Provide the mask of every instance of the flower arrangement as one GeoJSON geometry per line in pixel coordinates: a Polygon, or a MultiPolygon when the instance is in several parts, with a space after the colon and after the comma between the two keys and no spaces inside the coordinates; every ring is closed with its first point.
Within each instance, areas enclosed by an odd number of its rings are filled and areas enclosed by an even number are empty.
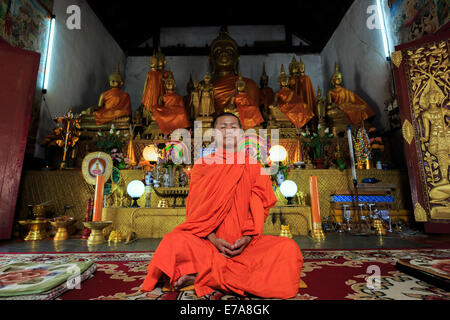
{"type": "Polygon", "coordinates": [[[318,124],[318,132],[310,134],[309,130],[301,134],[306,138],[309,139],[309,142],[306,142],[305,145],[310,147],[313,151],[313,160],[323,160],[325,156],[325,146],[331,143],[329,139],[333,137],[333,134],[329,132],[329,128],[326,128],[322,133],[322,127],[318,124]]]}
{"type": "Polygon", "coordinates": [[[365,165],[367,161],[372,159],[372,152],[368,135],[366,130],[364,128],[358,130],[356,136],[353,137],[353,142],[355,155],[356,157],[357,167],[360,169],[364,169],[365,165]]]}
{"type": "Polygon", "coordinates": [[[125,138],[128,137],[129,133],[121,134],[120,130],[115,130],[113,123],[109,132],[106,134],[100,131],[97,134],[98,137],[97,146],[99,148],[106,153],[110,154],[113,161],[114,166],[120,169],[127,169],[132,167],[131,161],[125,157],[121,151],[125,142],[125,138]]]}
{"type": "Polygon", "coordinates": [[[382,154],[384,150],[384,145],[381,137],[377,135],[376,130],[376,128],[370,128],[368,132],[369,139],[370,145],[372,151],[372,155],[373,159],[375,162],[383,160],[382,159],[382,154]]]}

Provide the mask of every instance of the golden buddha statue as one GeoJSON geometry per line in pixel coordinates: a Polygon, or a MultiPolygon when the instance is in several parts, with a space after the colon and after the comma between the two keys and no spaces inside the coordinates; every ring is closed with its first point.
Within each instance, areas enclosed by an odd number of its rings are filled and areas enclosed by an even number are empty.
{"type": "Polygon", "coordinates": [[[260,101],[261,111],[263,118],[267,121],[269,120],[270,112],[269,106],[273,104],[275,98],[275,94],[273,90],[273,89],[268,86],[269,78],[267,74],[266,75],[265,63],[263,66],[263,71],[262,75],[260,79],[260,101]]]}
{"type": "Polygon", "coordinates": [[[153,55],[150,59],[150,66],[151,70],[147,74],[143,92],[142,99],[143,115],[146,120],[147,126],[150,121],[148,120],[156,121],[152,113],[152,108],[158,105],[160,102],[164,93],[163,86],[163,80],[162,73],[158,69],[158,59],[156,55],[153,55]]]}
{"type": "MultiPolygon", "coordinates": [[[[160,45],[159,47],[158,45],[158,50],[155,55],[158,61],[157,64],[157,69],[162,75],[164,81],[170,77],[174,78],[173,77],[173,73],[171,71],[167,70],[165,70],[166,64],[167,66],[167,61],[165,56],[161,51],[160,45]]],[[[165,88],[164,84],[163,87],[164,88],[165,88]]]]}
{"type": "Polygon", "coordinates": [[[290,81],[289,85],[290,89],[295,91],[299,97],[300,101],[306,104],[310,110],[314,113],[315,111],[315,91],[310,77],[305,74],[306,67],[301,58],[299,62],[297,62],[294,56],[289,68],[291,74],[290,81]]]}
{"type": "MultiPolygon", "coordinates": [[[[231,105],[234,105],[238,112],[239,117],[242,125],[242,129],[245,130],[256,127],[264,121],[260,111],[259,107],[246,92],[246,83],[243,79],[241,74],[236,83],[236,94],[232,97],[231,101],[231,105]]],[[[228,109],[226,112],[230,112],[228,109]]]]}
{"type": "Polygon", "coordinates": [[[189,104],[189,108],[191,112],[191,119],[196,120],[199,115],[200,95],[200,84],[198,80],[194,80],[192,89],[190,93],[189,104]]]}
{"type": "MultiPolygon", "coordinates": [[[[225,27],[222,27],[219,36],[212,42],[209,59],[210,63],[214,89],[214,100],[215,114],[217,115],[223,113],[224,109],[230,104],[230,100],[237,90],[235,84],[239,77],[238,74],[239,57],[237,44],[229,35],[225,27]]],[[[244,77],[243,79],[246,83],[246,92],[252,99],[259,107],[259,89],[256,83],[252,80],[244,77]]]]}
{"type": "Polygon", "coordinates": [[[211,116],[215,113],[214,106],[214,88],[212,83],[210,74],[207,72],[202,83],[200,84],[199,89],[199,103],[198,112],[196,120],[212,120],[211,116]]]}
{"type": "Polygon", "coordinates": [[[282,65],[280,75],[278,79],[278,83],[281,89],[276,93],[275,98],[274,106],[271,106],[272,112],[271,118],[275,119],[277,121],[284,121],[277,111],[281,111],[285,116],[295,127],[299,129],[306,125],[314,116],[312,112],[305,103],[301,102],[299,97],[294,90],[290,89],[289,86],[290,81],[289,76],[287,76],[284,70],[284,65],[282,65]]]}
{"type": "MultiPolygon", "coordinates": [[[[448,206],[448,199],[450,196],[450,185],[448,177],[449,158],[450,150],[450,129],[445,118],[450,117],[450,110],[441,105],[446,97],[433,81],[430,88],[423,95],[420,102],[425,111],[422,113],[421,117],[423,124],[423,137],[419,138],[423,144],[428,143],[428,151],[437,158],[438,166],[440,174],[440,178],[437,182],[435,174],[430,181],[433,188],[428,192],[432,203],[441,203],[448,206]]],[[[446,212],[450,212],[450,208],[447,208],[446,212]]],[[[430,162],[430,167],[433,167],[430,162]]]]}
{"type": "Polygon", "coordinates": [[[185,108],[184,104],[183,97],[175,93],[176,84],[175,81],[171,75],[165,81],[165,93],[162,98],[162,105],[158,105],[153,108],[153,113],[157,123],[160,129],[166,138],[168,134],[179,128],[188,128],[191,126],[188,115],[185,108]]]}
{"type": "Polygon", "coordinates": [[[132,113],[131,108],[131,102],[129,94],[121,90],[121,87],[125,84],[120,73],[119,67],[118,65],[115,72],[109,76],[109,81],[111,89],[101,94],[98,104],[96,107],[89,108],[81,113],[81,120],[80,124],[81,128],[87,130],[92,129],[96,130],[101,129],[109,129],[112,123],[118,129],[128,129],[131,121],[131,117],[132,113]]]}
{"type": "Polygon", "coordinates": [[[343,87],[342,88],[343,77],[339,70],[337,63],[335,66],[335,72],[332,77],[331,80],[332,89],[327,94],[327,115],[332,122],[332,125],[336,132],[345,132],[347,126],[353,124],[353,125],[362,124],[366,120],[375,115],[375,113],[367,103],[357,95],[351,91],[343,87]]]}
{"type": "Polygon", "coordinates": [[[315,113],[318,119],[318,123],[320,124],[322,128],[326,128],[326,104],[325,99],[326,98],[322,97],[322,92],[320,88],[318,88],[317,95],[315,101],[315,113]]]}

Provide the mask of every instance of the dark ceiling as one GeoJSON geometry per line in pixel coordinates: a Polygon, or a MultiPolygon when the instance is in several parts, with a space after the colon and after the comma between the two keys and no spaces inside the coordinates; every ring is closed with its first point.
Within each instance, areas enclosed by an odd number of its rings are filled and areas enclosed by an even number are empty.
{"type": "MultiPolygon", "coordinates": [[[[158,45],[160,29],[164,27],[180,27],[236,25],[284,25],[286,30],[286,41],[275,43],[260,43],[251,48],[240,48],[240,54],[260,54],[278,52],[316,53],[321,52],[354,0],[323,0],[271,1],[270,5],[260,1],[256,2],[250,1],[184,1],[179,3],[171,1],[139,0],[116,1],[106,0],[87,0],[90,6],[122,48],[129,55],[148,55],[154,48],[137,48],[147,40],[153,37],[154,45],[158,45]],[[311,46],[292,46],[292,34],[308,42],[311,46]]],[[[207,48],[162,48],[165,55],[203,55],[208,53],[207,48]]]]}

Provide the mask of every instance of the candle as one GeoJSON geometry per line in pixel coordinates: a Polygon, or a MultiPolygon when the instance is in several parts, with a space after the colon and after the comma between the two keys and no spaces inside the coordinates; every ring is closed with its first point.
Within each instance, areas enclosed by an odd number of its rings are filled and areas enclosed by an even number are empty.
{"type": "Polygon", "coordinates": [[[319,195],[318,184],[318,180],[317,176],[310,176],[310,185],[311,203],[312,221],[312,225],[313,229],[320,229],[322,228],[321,223],[321,216],[320,212],[319,195]]]}
{"type": "Polygon", "coordinates": [[[102,219],[103,200],[104,194],[104,189],[105,177],[102,175],[97,175],[96,180],[95,195],[94,202],[94,206],[93,217],[92,221],[96,222],[97,221],[101,221],[102,219]]]}
{"type": "Polygon", "coordinates": [[[351,128],[349,125],[347,128],[348,143],[349,145],[349,151],[351,160],[352,174],[354,185],[358,184],[357,183],[357,180],[355,164],[354,154],[352,137],[351,128]]]}

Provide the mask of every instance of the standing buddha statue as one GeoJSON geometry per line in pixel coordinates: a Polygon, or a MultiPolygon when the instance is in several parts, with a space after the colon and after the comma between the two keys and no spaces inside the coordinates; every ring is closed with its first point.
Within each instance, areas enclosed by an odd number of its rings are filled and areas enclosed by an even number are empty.
{"type": "Polygon", "coordinates": [[[199,87],[199,103],[197,119],[201,120],[207,118],[211,118],[215,111],[214,108],[214,88],[211,82],[211,76],[207,72],[203,80],[199,87]]]}
{"type": "Polygon", "coordinates": [[[275,97],[275,95],[273,89],[268,86],[269,78],[266,72],[265,67],[265,63],[263,66],[263,73],[260,79],[260,107],[261,113],[265,121],[269,121],[270,111],[269,107],[273,104],[275,97]]]}
{"type": "Polygon", "coordinates": [[[307,105],[309,109],[313,112],[315,112],[315,91],[310,77],[305,74],[305,65],[301,59],[298,63],[293,56],[293,59],[289,68],[291,75],[289,87],[293,90],[298,94],[300,100],[307,105]]]}
{"type": "Polygon", "coordinates": [[[327,115],[333,122],[333,127],[337,129],[338,133],[346,130],[347,125],[351,124],[355,125],[361,123],[375,115],[375,113],[369,105],[364,100],[354,93],[346,88],[342,87],[343,81],[343,77],[338,68],[337,63],[335,66],[335,72],[332,77],[331,80],[332,89],[327,94],[327,115]]]}
{"type": "MultiPolygon", "coordinates": [[[[237,44],[229,35],[225,27],[222,27],[219,36],[212,42],[209,59],[210,63],[214,89],[214,100],[215,114],[217,115],[223,113],[224,109],[229,105],[232,97],[235,93],[236,88],[235,84],[239,77],[238,72],[239,57],[237,44]]],[[[252,80],[244,77],[243,79],[246,83],[247,93],[253,100],[258,107],[259,105],[259,89],[256,83],[252,80]]]]}
{"type": "Polygon", "coordinates": [[[143,113],[146,120],[147,125],[150,117],[153,122],[155,120],[152,113],[152,109],[159,104],[161,99],[163,95],[163,82],[162,73],[158,71],[158,58],[154,54],[150,59],[150,66],[151,70],[148,72],[145,83],[144,88],[142,99],[143,113]]]}
{"type": "Polygon", "coordinates": [[[320,124],[322,128],[326,128],[326,103],[324,97],[322,97],[322,92],[320,88],[318,88],[315,104],[315,113],[318,119],[318,123],[320,124]]]}
{"type": "Polygon", "coordinates": [[[126,117],[130,117],[129,122],[130,122],[132,113],[131,108],[131,102],[129,94],[121,90],[121,88],[124,84],[123,78],[120,73],[119,67],[118,65],[115,73],[111,74],[109,78],[110,85],[111,89],[103,93],[100,97],[98,105],[98,111],[94,111],[94,116],[96,124],[100,125],[111,122],[119,118],[126,117]]]}
{"type": "MultiPolygon", "coordinates": [[[[171,71],[167,70],[165,70],[166,64],[167,66],[167,61],[164,54],[161,51],[160,45],[159,47],[158,45],[158,50],[156,54],[155,54],[158,61],[157,63],[157,67],[158,71],[162,74],[162,78],[164,82],[169,78],[174,78],[173,74],[171,71]]],[[[164,84],[163,86],[163,90],[165,88],[164,84]]]]}
{"type": "Polygon", "coordinates": [[[242,126],[242,129],[245,130],[255,127],[264,122],[264,120],[260,112],[259,107],[246,92],[246,84],[241,75],[236,83],[236,95],[232,97],[231,104],[236,106],[242,126]]]}
{"type": "Polygon", "coordinates": [[[272,108],[277,108],[282,111],[295,127],[299,129],[306,125],[314,116],[313,112],[309,109],[307,105],[301,101],[299,97],[295,91],[289,88],[289,76],[285,74],[284,67],[282,64],[280,75],[278,79],[278,83],[280,88],[275,97],[275,106],[272,106],[272,108]]]}
{"type": "Polygon", "coordinates": [[[162,98],[162,105],[154,106],[153,113],[157,123],[163,134],[166,136],[171,133],[175,130],[179,128],[186,128],[190,127],[190,123],[189,118],[184,105],[183,97],[175,93],[176,84],[174,79],[169,75],[165,82],[165,93],[162,98]]]}

